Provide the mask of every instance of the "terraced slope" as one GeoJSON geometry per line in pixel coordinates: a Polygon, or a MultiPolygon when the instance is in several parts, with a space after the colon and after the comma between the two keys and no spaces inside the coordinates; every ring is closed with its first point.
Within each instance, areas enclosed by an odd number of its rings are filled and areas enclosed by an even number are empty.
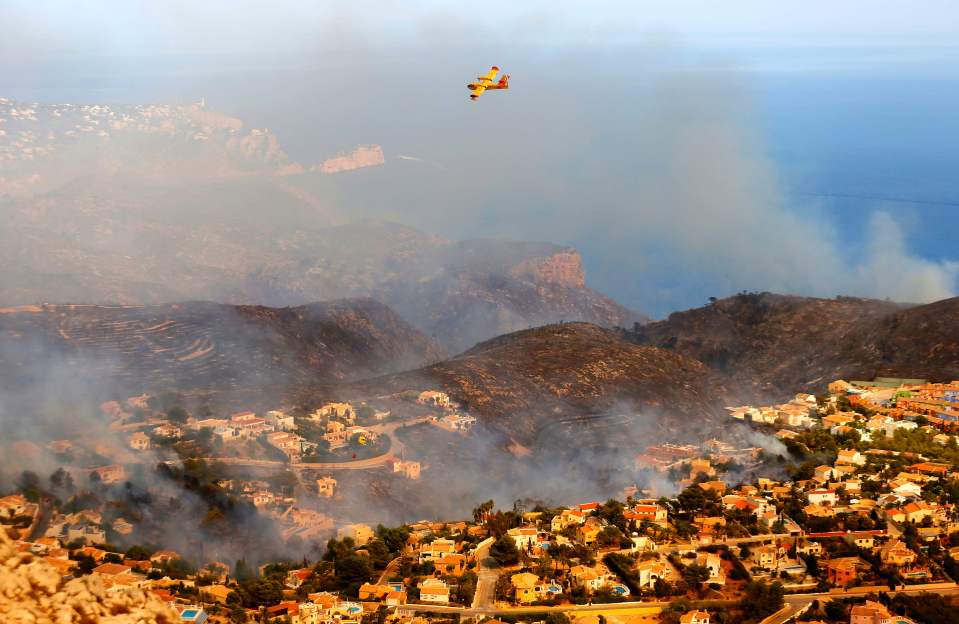
{"type": "Polygon", "coordinates": [[[64,370],[133,391],[153,389],[170,389],[184,392],[210,390],[222,391],[352,380],[416,366],[439,359],[444,354],[438,346],[405,323],[387,307],[370,300],[345,300],[281,309],[196,302],[150,306],[114,306],[47,305],[0,309],[0,374],[6,387],[43,383],[46,378],[64,370]]]}

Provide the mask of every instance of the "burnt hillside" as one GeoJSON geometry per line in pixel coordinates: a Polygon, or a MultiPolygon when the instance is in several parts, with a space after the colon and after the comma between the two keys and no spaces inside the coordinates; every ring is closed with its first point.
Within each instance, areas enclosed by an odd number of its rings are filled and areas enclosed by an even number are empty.
{"type": "Polygon", "coordinates": [[[576,435],[590,429],[606,430],[609,435],[619,435],[638,426],[654,427],[662,433],[671,431],[680,437],[692,418],[700,431],[716,421],[719,398],[708,367],[684,355],[655,347],[636,345],[625,340],[615,331],[584,323],[565,323],[516,332],[488,340],[451,359],[413,371],[343,386],[333,391],[342,396],[362,396],[377,392],[440,388],[451,395],[487,425],[506,433],[521,444],[535,444],[544,440],[570,439],[559,435],[564,428],[576,435]]]}
{"type": "Polygon", "coordinates": [[[142,390],[211,391],[248,390],[270,386],[301,386],[308,383],[351,380],[409,368],[440,359],[444,352],[432,341],[415,330],[385,306],[370,300],[344,300],[287,308],[274,308],[195,302],[147,306],[111,306],[47,305],[0,309],[0,375],[6,388],[21,391],[24,385],[44,386],[59,375],[90,377],[90,384],[137,392],[142,390]]]}
{"type": "Polygon", "coordinates": [[[648,324],[623,333],[625,337],[639,344],[664,348],[698,360],[720,374],[730,388],[746,397],[783,394],[801,390],[821,391],[829,381],[839,378],[870,379],[877,375],[959,379],[959,299],[954,298],[927,305],[913,306],[882,301],[845,297],[830,299],[809,298],[762,293],[737,295],[703,307],[672,314],[666,320],[648,324]]]}

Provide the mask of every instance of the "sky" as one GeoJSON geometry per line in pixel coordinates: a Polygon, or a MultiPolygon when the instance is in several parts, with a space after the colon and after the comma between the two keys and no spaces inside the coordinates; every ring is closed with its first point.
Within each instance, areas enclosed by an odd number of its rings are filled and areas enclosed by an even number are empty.
{"type": "Polygon", "coordinates": [[[773,3],[760,0],[743,0],[724,3],[721,8],[707,0],[639,1],[610,1],[534,0],[521,3],[493,0],[484,3],[481,11],[459,3],[429,1],[374,0],[356,3],[329,1],[282,0],[267,4],[245,0],[196,3],[185,0],[117,2],[81,0],[67,4],[48,0],[8,0],[0,10],[5,46],[17,51],[27,48],[44,57],[64,54],[131,55],[264,53],[264,49],[300,52],[307,47],[392,47],[426,40],[445,44],[478,38],[539,44],[625,43],[658,32],[705,40],[717,39],[750,43],[772,42],[798,46],[830,42],[843,45],[860,38],[882,45],[904,41],[951,44],[957,36],[956,4],[947,0],[917,0],[907,3],[890,0],[847,0],[843,2],[786,0],[773,3]]]}
{"type": "Polygon", "coordinates": [[[828,296],[848,294],[924,302],[956,294],[957,254],[950,234],[959,224],[959,195],[956,105],[959,98],[959,5],[948,1],[728,2],[718,9],[715,2],[486,2],[480,10],[445,2],[106,2],[10,2],[0,4],[0,93],[9,96],[50,101],[191,101],[203,96],[214,107],[275,131],[290,154],[308,163],[360,143],[383,144],[389,164],[366,179],[346,178],[320,188],[362,218],[388,218],[454,238],[485,236],[549,240],[581,249],[590,284],[624,303],[657,316],[746,289],[828,296]],[[494,62],[512,73],[511,89],[470,103],[464,82],[494,62]]]}

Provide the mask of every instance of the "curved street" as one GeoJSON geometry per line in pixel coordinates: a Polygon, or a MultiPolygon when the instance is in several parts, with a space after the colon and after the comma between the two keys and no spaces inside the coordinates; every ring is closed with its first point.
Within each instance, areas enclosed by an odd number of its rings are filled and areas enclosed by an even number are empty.
{"type": "MultiPolygon", "coordinates": [[[[238,457],[229,457],[207,456],[190,458],[199,460],[212,461],[234,466],[289,468],[293,470],[363,470],[375,468],[384,465],[389,459],[402,458],[405,454],[406,448],[402,441],[395,435],[396,430],[405,427],[424,423],[429,421],[430,417],[426,416],[412,419],[370,426],[366,428],[379,435],[386,435],[390,437],[391,443],[390,450],[380,455],[363,459],[326,462],[303,462],[293,463],[277,460],[268,460],[238,457]]],[[[146,458],[143,454],[138,454],[120,463],[127,464],[134,464],[151,463],[156,460],[146,458]]],[[[137,423],[136,427],[141,427],[146,423],[137,423]]]]}

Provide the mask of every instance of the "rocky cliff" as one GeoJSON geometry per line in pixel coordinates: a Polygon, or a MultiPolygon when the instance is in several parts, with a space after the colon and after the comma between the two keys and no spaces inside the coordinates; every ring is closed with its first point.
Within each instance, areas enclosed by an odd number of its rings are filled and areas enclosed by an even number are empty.
{"type": "Polygon", "coordinates": [[[384,164],[385,160],[382,147],[378,145],[357,146],[352,152],[335,156],[326,160],[322,164],[315,166],[314,170],[329,174],[350,171],[367,167],[378,166],[384,164]]]}
{"type": "Polygon", "coordinates": [[[585,274],[580,253],[572,249],[566,249],[544,257],[531,258],[524,260],[508,271],[511,276],[530,279],[535,282],[550,284],[573,288],[585,288],[585,274]]]}

